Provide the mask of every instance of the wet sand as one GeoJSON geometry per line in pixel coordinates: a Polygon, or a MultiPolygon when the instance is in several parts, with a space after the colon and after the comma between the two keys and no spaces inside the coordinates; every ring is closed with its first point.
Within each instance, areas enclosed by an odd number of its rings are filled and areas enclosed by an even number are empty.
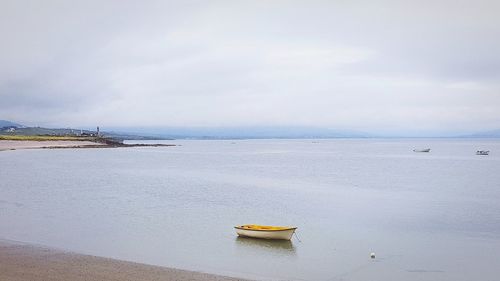
{"type": "Polygon", "coordinates": [[[162,281],[166,280],[187,281],[235,281],[244,279],[239,279],[202,273],[148,265],[80,254],[65,252],[58,250],[16,242],[6,241],[0,241],[0,280],[5,281],[98,281],[162,281]]]}
{"type": "Polygon", "coordinates": [[[9,150],[26,149],[49,148],[74,148],[93,147],[97,147],[106,146],[106,144],[99,143],[88,141],[29,141],[7,140],[0,140],[0,151],[9,150]]]}

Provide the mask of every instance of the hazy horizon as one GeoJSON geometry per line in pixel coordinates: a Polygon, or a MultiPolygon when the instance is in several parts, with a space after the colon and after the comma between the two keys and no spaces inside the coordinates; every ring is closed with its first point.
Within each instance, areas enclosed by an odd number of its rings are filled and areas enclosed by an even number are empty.
{"type": "MultiPolygon", "coordinates": [[[[46,129],[65,129],[86,130],[95,131],[96,127],[100,127],[100,131],[105,133],[157,137],[188,138],[239,139],[281,138],[285,139],[290,138],[315,138],[319,139],[324,138],[431,138],[480,137],[481,135],[487,138],[500,136],[500,130],[480,131],[458,131],[454,132],[401,130],[396,133],[381,130],[379,131],[361,131],[346,129],[305,126],[221,126],[217,127],[185,126],[138,126],[134,127],[128,126],[117,127],[87,126],[71,126],[63,127],[55,125],[46,127],[46,129]]],[[[19,125],[29,128],[43,127],[38,125],[13,123],[19,125]]],[[[0,119],[0,128],[3,121],[9,121],[0,119]]],[[[3,126],[12,126],[7,123],[3,126]]]]}
{"type": "Polygon", "coordinates": [[[0,2],[0,118],[30,126],[126,128],[135,127],[217,128],[282,127],[335,129],[397,136],[444,136],[466,134],[500,129],[500,19],[497,15],[500,5],[498,1],[293,1],[104,1],[7,1],[0,2]]]}

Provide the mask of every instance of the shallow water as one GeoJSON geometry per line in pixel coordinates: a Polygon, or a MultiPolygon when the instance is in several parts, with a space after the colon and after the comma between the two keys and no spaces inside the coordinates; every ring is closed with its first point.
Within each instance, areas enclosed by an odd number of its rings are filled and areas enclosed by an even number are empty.
{"type": "Polygon", "coordinates": [[[226,141],[169,141],[181,146],[171,147],[96,149],[31,150],[0,152],[0,238],[35,243],[89,254],[193,270],[259,279],[298,280],[496,280],[500,272],[500,187],[500,140],[415,139],[393,140],[368,139],[364,140],[248,140],[226,141]],[[263,241],[236,237],[232,226],[247,223],[299,226],[298,237],[288,241],[263,241]],[[432,148],[431,153],[414,153],[413,148],[432,148]],[[475,150],[491,150],[490,156],[476,156],[475,150]],[[377,257],[373,260],[368,256],[374,251],[377,257]]]}

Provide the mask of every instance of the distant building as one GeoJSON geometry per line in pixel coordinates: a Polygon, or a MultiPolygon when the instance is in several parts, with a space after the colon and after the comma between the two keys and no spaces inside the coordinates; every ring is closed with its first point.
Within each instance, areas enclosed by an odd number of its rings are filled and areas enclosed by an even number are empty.
{"type": "Polygon", "coordinates": [[[92,137],[97,135],[94,133],[83,132],[82,131],[81,136],[89,136],[92,137]]]}
{"type": "Polygon", "coordinates": [[[5,132],[14,132],[16,131],[16,127],[11,126],[9,127],[5,127],[1,129],[4,129],[5,132]]]}

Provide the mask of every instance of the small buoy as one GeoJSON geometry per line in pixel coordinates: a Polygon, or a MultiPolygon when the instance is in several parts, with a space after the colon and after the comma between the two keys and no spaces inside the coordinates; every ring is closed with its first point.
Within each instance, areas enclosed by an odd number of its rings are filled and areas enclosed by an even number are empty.
{"type": "Polygon", "coordinates": [[[375,257],[375,253],[372,252],[370,255],[370,256],[373,260],[375,257]]]}

